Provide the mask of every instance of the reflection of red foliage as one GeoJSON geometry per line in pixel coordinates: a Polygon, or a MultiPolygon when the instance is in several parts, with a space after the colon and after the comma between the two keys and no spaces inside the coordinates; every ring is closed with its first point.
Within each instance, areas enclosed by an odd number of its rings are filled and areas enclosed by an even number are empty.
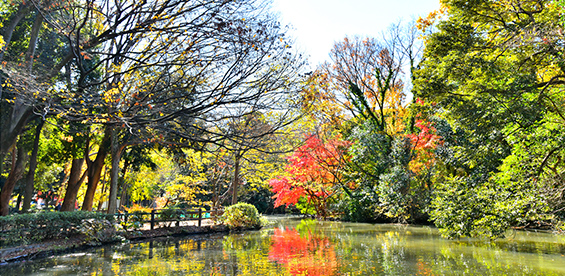
{"type": "Polygon", "coordinates": [[[337,272],[337,260],[334,248],[328,238],[316,238],[310,235],[306,237],[301,237],[297,230],[293,229],[279,229],[277,228],[271,238],[273,242],[269,255],[269,259],[284,265],[292,275],[324,275],[328,276],[333,275],[337,272]]]}
{"type": "Polygon", "coordinates": [[[433,271],[432,270],[426,262],[425,262],[421,259],[419,259],[417,263],[418,273],[418,275],[433,275],[433,271]]]}

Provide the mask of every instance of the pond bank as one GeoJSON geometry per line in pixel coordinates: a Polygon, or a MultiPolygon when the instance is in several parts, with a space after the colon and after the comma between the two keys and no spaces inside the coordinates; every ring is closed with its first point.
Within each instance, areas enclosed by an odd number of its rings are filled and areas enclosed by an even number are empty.
{"type": "MultiPolygon", "coordinates": [[[[29,260],[67,253],[72,251],[85,249],[104,245],[109,243],[101,243],[92,245],[88,244],[88,240],[86,236],[82,235],[78,235],[69,237],[25,245],[0,249],[0,265],[2,264],[29,260]]],[[[229,231],[228,227],[224,225],[214,225],[196,226],[188,225],[190,226],[170,227],[166,227],[149,230],[142,230],[117,232],[117,235],[127,242],[132,242],[163,237],[172,237],[216,233],[229,231]]],[[[113,241],[115,243],[120,241],[113,241]]]]}

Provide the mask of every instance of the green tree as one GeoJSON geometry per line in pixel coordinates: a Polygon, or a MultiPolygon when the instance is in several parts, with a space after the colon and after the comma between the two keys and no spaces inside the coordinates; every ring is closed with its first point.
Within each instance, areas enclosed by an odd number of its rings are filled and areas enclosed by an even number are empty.
{"type": "Polygon", "coordinates": [[[427,36],[424,57],[416,76],[415,91],[426,100],[437,115],[450,123],[452,129],[444,132],[446,141],[439,154],[446,166],[447,179],[438,188],[433,204],[432,217],[445,235],[450,237],[486,235],[499,238],[509,226],[547,225],[561,218],[563,187],[562,181],[564,148],[559,144],[563,137],[565,118],[563,114],[565,81],[563,47],[563,27],[560,23],[560,10],[554,1],[468,1],[448,0],[443,2],[446,8],[446,17],[437,24],[437,31],[427,36]]]}

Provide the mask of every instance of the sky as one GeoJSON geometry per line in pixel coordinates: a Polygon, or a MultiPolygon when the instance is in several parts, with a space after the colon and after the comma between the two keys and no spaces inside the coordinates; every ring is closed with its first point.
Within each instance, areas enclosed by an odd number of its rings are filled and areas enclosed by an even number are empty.
{"type": "Polygon", "coordinates": [[[282,23],[291,26],[294,30],[290,32],[290,36],[295,39],[297,48],[309,56],[309,64],[314,68],[317,64],[326,60],[335,41],[340,41],[346,36],[352,37],[356,35],[363,37],[379,37],[390,25],[399,21],[410,21],[421,16],[425,16],[430,12],[439,8],[439,0],[274,0],[273,10],[280,13],[282,23]]]}

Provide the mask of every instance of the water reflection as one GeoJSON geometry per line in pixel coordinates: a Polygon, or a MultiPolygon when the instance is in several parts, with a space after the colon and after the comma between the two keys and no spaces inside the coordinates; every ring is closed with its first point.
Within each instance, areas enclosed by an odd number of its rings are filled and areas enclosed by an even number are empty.
{"type": "Polygon", "coordinates": [[[565,275],[565,237],[536,233],[517,232],[508,239],[492,242],[471,239],[451,241],[440,238],[435,228],[394,225],[379,225],[332,222],[321,222],[313,220],[284,220],[276,220],[275,226],[260,231],[179,238],[160,239],[146,242],[106,247],[33,261],[0,266],[0,275],[328,275],[552,275],[565,275]]]}
{"type": "Polygon", "coordinates": [[[271,238],[272,244],[269,253],[269,259],[276,262],[284,265],[290,274],[295,275],[336,275],[338,264],[334,247],[328,238],[315,235],[310,231],[301,234],[294,228],[285,228],[287,229],[276,228],[271,238]]]}

